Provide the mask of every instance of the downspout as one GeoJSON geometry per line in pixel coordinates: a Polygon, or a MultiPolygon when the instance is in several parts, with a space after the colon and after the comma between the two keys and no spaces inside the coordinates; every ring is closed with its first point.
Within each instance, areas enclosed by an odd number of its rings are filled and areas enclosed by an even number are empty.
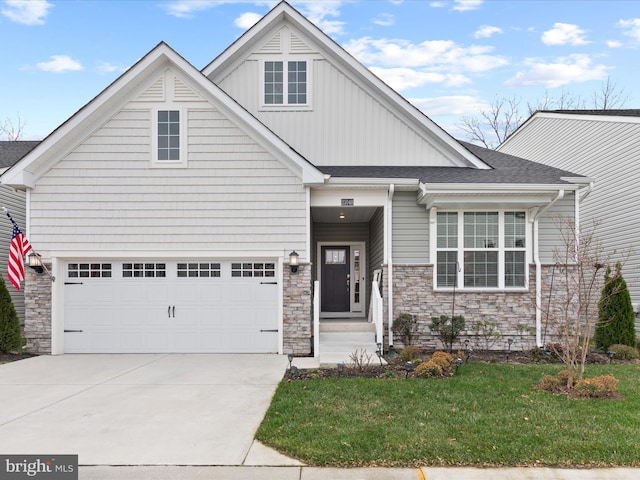
{"type": "Polygon", "coordinates": [[[541,264],[539,252],[539,218],[554,205],[559,201],[564,198],[564,190],[559,190],[557,196],[541,210],[534,215],[533,227],[534,256],[536,284],[536,290],[535,294],[536,298],[536,344],[538,347],[542,347],[542,313],[541,307],[542,303],[542,293],[541,264]]]}
{"type": "Polygon", "coordinates": [[[388,287],[388,330],[389,346],[393,345],[393,334],[392,330],[393,324],[393,266],[392,253],[393,249],[392,242],[393,232],[392,225],[393,217],[392,210],[393,198],[395,190],[395,185],[390,183],[388,195],[387,204],[385,209],[387,224],[387,237],[385,244],[386,262],[388,266],[388,273],[387,277],[388,287]]]}

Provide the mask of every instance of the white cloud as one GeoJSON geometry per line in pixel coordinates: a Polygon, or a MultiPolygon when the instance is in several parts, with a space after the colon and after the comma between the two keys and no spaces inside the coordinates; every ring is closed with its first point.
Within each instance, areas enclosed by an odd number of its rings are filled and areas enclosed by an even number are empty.
{"type": "Polygon", "coordinates": [[[575,54],[567,57],[560,58],[552,63],[542,63],[535,59],[527,59],[526,62],[528,69],[517,73],[514,77],[506,81],[505,85],[511,87],[543,85],[548,88],[554,88],[573,83],[579,83],[594,80],[602,80],[608,76],[609,67],[602,65],[593,65],[591,60],[588,55],[580,54],[575,54]]]}
{"type": "MultiPolygon", "coordinates": [[[[245,0],[173,0],[165,4],[161,4],[162,8],[170,15],[180,18],[192,18],[195,13],[213,8],[222,4],[249,3],[245,0]]],[[[265,5],[271,8],[277,4],[277,1],[253,1],[252,4],[257,5],[265,5]]]]}
{"type": "Polygon", "coordinates": [[[395,23],[395,19],[393,15],[388,13],[383,13],[374,19],[373,18],[373,23],[380,26],[390,26],[394,24],[395,23]]]}
{"type": "Polygon", "coordinates": [[[500,28],[495,26],[483,25],[474,33],[474,38],[491,38],[494,34],[503,33],[503,30],[500,28]]]}
{"type": "Polygon", "coordinates": [[[618,25],[626,31],[622,32],[627,36],[631,37],[635,42],[640,42],[640,18],[633,18],[635,19],[621,20],[618,23],[618,25]]]}
{"type": "Polygon", "coordinates": [[[426,84],[442,84],[449,87],[458,87],[471,82],[469,78],[463,75],[432,72],[426,72],[418,70],[406,68],[391,68],[387,69],[376,67],[371,67],[370,70],[377,76],[395,90],[400,91],[411,88],[421,87],[426,84]]]}
{"type": "Polygon", "coordinates": [[[606,42],[606,45],[610,48],[619,48],[623,46],[622,42],[617,41],[613,40],[610,40],[606,42]]]}
{"type": "Polygon", "coordinates": [[[432,71],[465,72],[484,72],[508,64],[508,62],[504,57],[490,54],[494,48],[490,46],[476,46],[464,47],[450,40],[444,40],[426,41],[416,45],[406,40],[398,39],[391,40],[385,39],[374,39],[370,37],[365,37],[358,39],[351,40],[344,45],[348,51],[363,63],[380,67],[403,68],[428,68],[432,71]]]}
{"type": "Polygon", "coordinates": [[[107,74],[115,72],[121,73],[127,70],[128,67],[121,66],[112,64],[108,62],[100,61],[97,65],[97,69],[98,73],[103,74],[107,74]]]}
{"type": "Polygon", "coordinates": [[[432,98],[410,98],[409,101],[428,116],[457,116],[472,115],[476,114],[480,111],[489,110],[490,106],[488,103],[473,96],[444,96],[432,98]]]}
{"type": "Polygon", "coordinates": [[[453,10],[460,11],[468,11],[478,9],[482,4],[485,0],[454,0],[454,4],[453,10]]]}
{"type": "Polygon", "coordinates": [[[257,23],[262,17],[260,14],[252,12],[247,12],[242,14],[234,20],[234,25],[242,29],[248,29],[257,23]]]}
{"type": "Polygon", "coordinates": [[[544,32],[541,38],[542,42],[547,45],[565,45],[567,44],[575,46],[591,43],[586,40],[586,31],[582,29],[577,25],[564,23],[555,23],[553,28],[544,32]]]}
{"type": "Polygon", "coordinates": [[[46,0],[5,0],[4,6],[0,11],[1,14],[14,22],[26,25],[41,25],[45,23],[45,19],[53,5],[46,0]]]}
{"type": "Polygon", "coordinates": [[[43,71],[58,73],[62,73],[68,71],[77,71],[85,69],[79,62],[66,55],[52,55],[50,62],[41,62],[36,64],[37,68],[43,71]]]}
{"type": "Polygon", "coordinates": [[[301,13],[328,35],[338,35],[343,33],[345,23],[337,20],[330,20],[326,17],[340,17],[340,7],[343,2],[336,0],[319,0],[317,1],[310,1],[294,2],[294,6],[299,9],[301,13]]]}

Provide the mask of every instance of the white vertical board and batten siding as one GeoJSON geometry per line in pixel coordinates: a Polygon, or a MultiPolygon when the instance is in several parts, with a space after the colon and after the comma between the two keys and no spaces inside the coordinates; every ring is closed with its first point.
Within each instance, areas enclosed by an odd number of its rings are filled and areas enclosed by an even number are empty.
{"type": "Polygon", "coordinates": [[[322,52],[310,45],[305,45],[306,38],[297,32],[285,28],[263,45],[261,50],[246,59],[223,78],[214,79],[218,85],[310,161],[316,165],[353,165],[357,166],[412,165],[455,166],[451,154],[445,154],[439,140],[427,137],[426,132],[419,132],[392,109],[392,105],[357,83],[342,70],[322,56],[322,52]],[[277,110],[261,108],[260,93],[261,89],[260,62],[269,58],[268,53],[272,53],[276,61],[280,52],[276,47],[285,35],[291,36],[288,53],[297,55],[298,59],[312,63],[310,71],[312,77],[309,81],[311,105],[307,110],[281,108],[277,110]]]}
{"type": "Polygon", "coordinates": [[[581,115],[567,115],[562,116],[536,118],[511,141],[501,147],[500,151],[530,159],[548,165],[570,171],[593,178],[595,182],[593,190],[580,206],[580,221],[584,228],[592,228],[596,222],[596,236],[600,239],[612,262],[624,261],[623,275],[628,285],[633,303],[640,304],[640,198],[638,192],[640,181],[640,118],[610,117],[585,118],[581,115]]]}
{"type": "Polygon", "coordinates": [[[306,195],[300,179],[244,132],[212,104],[199,97],[177,78],[164,74],[164,87],[157,80],[137,99],[130,102],[42,177],[31,194],[31,217],[32,241],[45,250],[63,252],[102,250],[115,251],[175,251],[179,257],[184,251],[213,252],[266,252],[281,256],[286,248],[306,255],[306,195]],[[151,166],[152,109],[173,108],[166,105],[178,105],[186,114],[188,167],[168,169],[151,166]],[[165,82],[174,80],[174,84],[167,90],[165,82]]]}

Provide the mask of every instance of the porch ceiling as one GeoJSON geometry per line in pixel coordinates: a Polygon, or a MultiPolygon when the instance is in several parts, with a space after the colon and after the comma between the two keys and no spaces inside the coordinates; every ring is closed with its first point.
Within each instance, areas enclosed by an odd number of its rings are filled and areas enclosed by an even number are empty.
{"type": "Polygon", "coordinates": [[[311,207],[311,215],[313,222],[318,223],[368,223],[371,219],[378,207],[311,207]],[[340,218],[341,214],[344,214],[344,218],[340,218]]]}

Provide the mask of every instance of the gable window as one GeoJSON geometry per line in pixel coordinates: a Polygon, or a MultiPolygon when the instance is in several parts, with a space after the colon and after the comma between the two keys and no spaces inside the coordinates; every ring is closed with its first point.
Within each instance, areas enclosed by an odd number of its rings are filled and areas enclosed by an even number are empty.
{"type": "Polygon", "coordinates": [[[470,288],[526,288],[526,212],[437,212],[436,283],[437,288],[457,287],[470,288]]]}
{"type": "Polygon", "coordinates": [[[308,74],[306,61],[264,61],[264,68],[263,101],[265,106],[279,106],[284,105],[299,106],[308,104],[308,74]]]}
{"type": "Polygon", "coordinates": [[[185,109],[174,109],[160,109],[152,111],[152,163],[154,167],[169,168],[178,168],[186,166],[187,162],[185,147],[186,133],[186,124],[187,118],[185,109]]]}
{"type": "Polygon", "coordinates": [[[159,110],[157,113],[158,142],[157,147],[157,155],[158,161],[180,161],[180,110],[159,110]]]}

